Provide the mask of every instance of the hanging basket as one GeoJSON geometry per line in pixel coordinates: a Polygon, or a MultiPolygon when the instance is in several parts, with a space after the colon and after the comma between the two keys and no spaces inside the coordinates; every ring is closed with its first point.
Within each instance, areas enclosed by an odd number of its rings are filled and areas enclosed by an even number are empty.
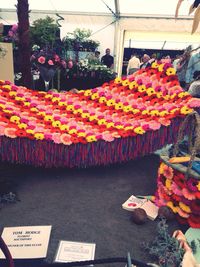
{"type": "Polygon", "coordinates": [[[171,151],[168,149],[160,155],[161,161],[158,171],[157,186],[156,195],[156,203],[159,207],[164,206],[168,207],[177,215],[177,219],[183,224],[187,224],[194,228],[200,228],[200,173],[197,166],[200,166],[200,158],[196,156],[200,150],[200,118],[197,112],[194,112],[187,116],[183,122],[179,130],[178,134],[178,138],[176,143],[171,151]],[[186,163],[177,163],[175,164],[171,162],[171,158],[176,156],[176,161],[180,161],[180,156],[182,157],[180,146],[180,143],[184,140],[185,132],[186,127],[187,129],[187,155],[191,159],[186,163]]]}

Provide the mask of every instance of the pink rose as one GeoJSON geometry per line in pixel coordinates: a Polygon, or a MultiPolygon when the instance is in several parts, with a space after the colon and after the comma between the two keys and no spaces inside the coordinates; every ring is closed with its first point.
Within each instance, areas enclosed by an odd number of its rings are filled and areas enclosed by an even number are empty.
{"type": "Polygon", "coordinates": [[[53,65],[54,65],[53,61],[52,60],[48,60],[48,64],[52,66],[53,65]]]}
{"type": "Polygon", "coordinates": [[[45,62],[45,57],[41,56],[38,58],[38,62],[41,64],[44,64],[45,62]]]}

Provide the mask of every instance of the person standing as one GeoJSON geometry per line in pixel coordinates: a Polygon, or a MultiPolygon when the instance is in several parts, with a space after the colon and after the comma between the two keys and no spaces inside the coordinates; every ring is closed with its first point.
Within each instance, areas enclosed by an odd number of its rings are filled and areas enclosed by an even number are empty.
{"type": "Polygon", "coordinates": [[[190,94],[194,97],[198,97],[199,99],[200,95],[200,71],[195,71],[193,77],[194,80],[190,85],[188,92],[190,94]]]}
{"type": "Polygon", "coordinates": [[[146,54],[144,54],[142,58],[142,62],[140,66],[140,69],[146,68],[151,66],[151,63],[149,62],[150,60],[150,56],[146,54]]]}
{"type": "Polygon", "coordinates": [[[110,51],[111,52],[109,48],[108,47],[105,51],[106,54],[101,58],[101,63],[105,65],[109,68],[113,68],[114,60],[113,56],[110,55],[110,51]]]}
{"type": "Polygon", "coordinates": [[[191,55],[191,56],[188,63],[186,74],[186,87],[189,88],[190,83],[194,80],[193,76],[195,72],[195,71],[199,71],[200,69],[200,51],[196,53],[191,55]]]}
{"type": "Polygon", "coordinates": [[[127,75],[132,74],[140,68],[140,63],[141,65],[139,58],[135,55],[137,54],[132,54],[132,55],[128,63],[127,70],[127,75]]]}

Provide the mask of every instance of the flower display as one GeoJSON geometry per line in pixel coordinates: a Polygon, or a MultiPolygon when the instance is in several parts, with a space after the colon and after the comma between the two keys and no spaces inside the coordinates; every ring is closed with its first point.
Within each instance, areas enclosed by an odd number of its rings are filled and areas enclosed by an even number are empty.
{"type": "MultiPolygon", "coordinates": [[[[2,126],[5,130],[3,134],[12,138],[25,137],[32,140],[47,140],[56,143],[60,143],[67,146],[79,143],[84,144],[97,142],[101,140],[105,142],[112,142],[116,139],[121,138],[125,138],[145,135],[149,131],[157,131],[162,127],[167,127],[171,124],[172,120],[178,117],[182,118],[187,114],[193,111],[192,105],[193,99],[188,93],[184,92],[180,85],[168,86],[175,78],[178,84],[177,78],[171,70],[172,66],[168,63],[160,65],[158,64],[147,69],[139,70],[132,75],[122,78],[117,78],[96,88],[78,91],[78,93],[68,92],[55,92],[33,91],[26,88],[14,85],[7,81],[0,81],[0,112],[1,122],[6,122],[2,126]],[[168,77],[168,82],[166,83],[166,77],[168,77]]],[[[47,54],[41,52],[34,56],[34,61],[41,65],[46,65],[50,68],[61,65],[61,59],[53,53],[47,54]]],[[[172,177],[172,172],[170,168],[163,168],[163,172],[168,180],[167,184],[169,188],[173,187],[173,183],[169,182],[172,177]]],[[[198,98],[195,102],[195,107],[198,106],[198,98]]]]}
{"type": "Polygon", "coordinates": [[[155,202],[159,206],[168,206],[176,215],[180,222],[183,222],[188,224],[192,227],[196,228],[200,228],[200,188],[199,184],[200,184],[199,180],[192,177],[189,177],[186,181],[185,175],[177,170],[173,169],[165,164],[162,161],[158,170],[157,187],[155,202]]]}
{"type": "Polygon", "coordinates": [[[37,67],[42,66],[48,68],[66,68],[66,61],[61,58],[52,50],[48,48],[41,50],[39,50],[35,49],[33,55],[32,53],[31,59],[30,59],[33,66],[37,67]]]}

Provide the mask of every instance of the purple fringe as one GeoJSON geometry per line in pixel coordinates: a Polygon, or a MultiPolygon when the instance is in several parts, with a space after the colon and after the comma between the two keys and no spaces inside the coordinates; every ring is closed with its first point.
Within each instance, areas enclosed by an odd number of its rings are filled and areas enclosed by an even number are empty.
{"type": "Polygon", "coordinates": [[[178,130],[183,118],[177,118],[171,121],[171,125],[167,127],[163,126],[157,131],[149,131],[142,135],[138,135],[135,137],[129,137],[116,139],[111,142],[106,142],[102,140],[96,142],[84,144],[79,143],[68,146],[61,144],[56,144],[46,140],[38,141],[25,138],[17,138],[13,139],[3,136],[0,137],[0,160],[6,162],[31,165],[39,167],[40,166],[48,168],[55,167],[66,167],[71,168],[76,167],[80,168],[101,165],[108,165],[114,163],[126,162],[126,161],[135,159],[142,156],[150,154],[168,144],[173,143],[176,141],[178,130]]]}

